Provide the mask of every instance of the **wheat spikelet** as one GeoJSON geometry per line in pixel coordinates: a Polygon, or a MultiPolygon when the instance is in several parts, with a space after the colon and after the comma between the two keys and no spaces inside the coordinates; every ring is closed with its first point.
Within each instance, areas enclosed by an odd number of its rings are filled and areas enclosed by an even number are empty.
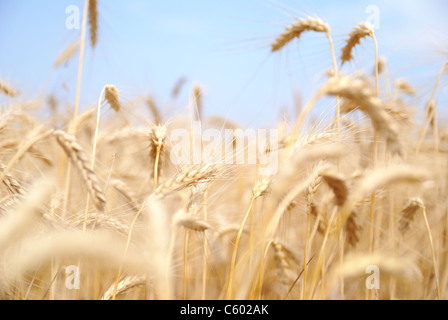
{"type": "MultiPolygon", "coordinates": [[[[22,186],[11,174],[7,173],[6,172],[4,179],[3,178],[3,183],[11,194],[15,194],[17,195],[24,196],[25,192],[22,186]]],[[[5,168],[4,164],[0,163],[0,169],[1,171],[5,170],[5,168]]]]}
{"type": "Polygon", "coordinates": [[[312,31],[316,32],[329,33],[330,29],[329,25],[325,22],[318,18],[307,17],[306,19],[302,18],[297,19],[298,22],[291,24],[271,45],[271,52],[275,52],[281,49],[291,41],[295,38],[300,38],[301,34],[306,31],[312,31]]]}
{"type": "Polygon", "coordinates": [[[350,33],[348,38],[346,40],[346,45],[342,49],[341,61],[341,65],[353,59],[352,52],[353,48],[360,43],[361,39],[362,39],[368,36],[373,37],[374,35],[373,27],[370,23],[362,22],[358,26],[354,27],[350,33]]]}
{"type": "Polygon", "coordinates": [[[361,80],[353,79],[349,76],[340,76],[331,78],[328,81],[320,90],[320,94],[326,94],[338,96],[351,100],[356,105],[367,115],[369,116],[376,131],[385,138],[388,146],[392,153],[401,154],[401,144],[398,135],[398,128],[392,117],[386,112],[386,104],[379,100],[374,92],[371,88],[367,87],[365,82],[361,80]]]}
{"type": "Polygon", "coordinates": [[[202,112],[203,106],[202,102],[203,92],[201,87],[199,84],[195,84],[193,87],[193,101],[196,108],[196,114],[197,120],[203,119],[202,118],[202,112]]]}
{"type": "Polygon", "coordinates": [[[401,214],[399,222],[399,230],[403,235],[409,228],[409,226],[411,222],[414,218],[415,214],[423,208],[424,208],[424,205],[422,201],[418,198],[412,198],[407,201],[401,212],[401,214]]]}
{"type": "Polygon", "coordinates": [[[267,191],[269,187],[270,183],[270,181],[269,179],[264,177],[265,178],[260,179],[254,186],[252,192],[253,197],[257,198],[264,195],[267,191]]]}
{"type": "Polygon", "coordinates": [[[342,221],[344,225],[351,214],[356,203],[362,200],[365,196],[370,195],[378,189],[398,184],[406,184],[413,185],[411,184],[421,183],[430,177],[428,171],[420,168],[406,165],[395,165],[387,167],[375,169],[368,173],[354,186],[350,195],[341,208],[342,221]]]}
{"type": "MultiPolygon", "coordinates": [[[[343,206],[347,199],[349,194],[348,188],[343,177],[333,169],[328,169],[321,173],[322,177],[332,190],[335,196],[336,204],[339,207],[343,206]]],[[[348,242],[351,246],[355,246],[359,239],[358,232],[360,228],[356,222],[356,214],[353,210],[345,222],[345,229],[347,233],[348,242]]]]}
{"type": "Polygon", "coordinates": [[[172,192],[181,190],[200,183],[207,183],[212,181],[218,176],[222,173],[222,167],[218,165],[210,164],[203,164],[194,166],[189,170],[187,170],[176,175],[171,178],[163,184],[162,184],[155,190],[154,195],[158,196],[172,192]]]}
{"type": "Polygon", "coordinates": [[[153,170],[153,178],[154,176],[153,185],[153,190],[156,191],[158,184],[158,178],[159,178],[164,150],[164,141],[166,137],[166,133],[167,129],[165,125],[157,125],[152,128],[150,135],[150,142],[151,140],[150,149],[150,157],[153,164],[152,166],[153,170]]]}
{"type": "Polygon", "coordinates": [[[414,95],[416,92],[414,88],[404,79],[400,78],[395,80],[394,83],[395,88],[399,89],[401,92],[410,95],[414,95]]]}
{"type": "Polygon", "coordinates": [[[359,199],[374,192],[378,188],[386,187],[393,184],[402,183],[411,185],[416,183],[420,183],[428,179],[430,176],[427,170],[420,168],[407,165],[396,165],[388,167],[376,169],[365,175],[365,176],[360,182],[354,190],[355,197],[359,199]]]}
{"type": "Polygon", "coordinates": [[[18,95],[19,95],[19,93],[18,91],[11,88],[10,86],[0,79],[0,92],[10,97],[14,97],[18,95]]]}
{"type": "Polygon", "coordinates": [[[154,122],[158,125],[160,125],[162,121],[162,118],[157,107],[153,98],[151,97],[150,97],[146,99],[146,104],[149,108],[154,119],[154,122]]]}
{"type": "Polygon", "coordinates": [[[88,212],[87,217],[81,216],[75,219],[72,223],[73,226],[78,227],[83,227],[84,222],[88,226],[96,227],[95,226],[111,229],[115,230],[120,233],[127,236],[129,231],[129,227],[121,222],[115,218],[109,215],[94,213],[88,212]]]}
{"type": "Polygon", "coordinates": [[[294,272],[294,266],[299,264],[299,262],[291,250],[281,243],[274,241],[271,243],[271,247],[273,250],[274,256],[274,260],[277,268],[277,272],[280,280],[284,285],[289,285],[290,283],[291,276],[294,272]]]}
{"type": "Polygon", "coordinates": [[[58,56],[53,65],[54,68],[57,68],[64,63],[74,56],[74,55],[79,49],[80,45],[80,41],[79,39],[75,39],[74,41],[70,43],[68,47],[58,56]]]}
{"type": "Polygon", "coordinates": [[[76,138],[61,130],[58,130],[53,133],[57,141],[62,148],[65,152],[70,158],[81,174],[86,185],[97,209],[103,211],[105,206],[106,200],[101,189],[99,185],[98,179],[95,173],[91,168],[85,152],[76,140],[76,138]]]}
{"type": "Polygon", "coordinates": [[[115,179],[111,181],[111,185],[121,194],[128,200],[130,206],[135,212],[139,212],[140,207],[134,197],[132,190],[122,181],[118,179],[115,179]]]}
{"type": "Polygon", "coordinates": [[[90,28],[90,39],[92,48],[95,48],[97,42],[98,22],[98,21],[97,0],[86,0],[89,1],[88,6],[88,20],[90,28]]]}
{"type": "Polygon", "coordinates": [[[113,85],[106,85],[105,88],[105,98],[111,107],[113,109],[117,112],[120,111],[121,107],[121,104],[119,100],[119,92],[115,86],[113,85]]]}
{"type": "Polygon", "coordinates": [[[197,217],[191,214],[186,213],[181,210],[175,215],[174,220],[175,225],[184,227],[185,228],[190,230],[199,232],[203,232],[211,228],[210,224],[205,221],[200,219],[197,217]]]}
{"type": "MultiPolygon", "coordinates": [[[[154,162],[156,158],[159,152],[159,156],[163,154],[165,146],[164,142],[165,142],[166,137],[167,133],[167,127],[164,125],[159,124],[152,127],[149,134],[150,146],[150,157],[154,162]]],[[[159,171],[161,166],[162,165],[159,165],[159,171]]]]}
{"type": "Polygon", "coordinates": [[[357,216],[355,212],[353,210],[352,212],[349,216],[345,224],[345,229],[347,236],[347,240],[349,244],[353,247],[359,242],[359,237],[358,233],[361,229],[359,225],[357,224],[356,220],[357,216]]]}
{"type": "MultiPolygon", "coordinates": [[[[436,109],[437,111],[437,102],[433,100],[430,100],[427,104],[427,109],[428,115],[434,115],[435,111],[436,109]]],[[[434,128],[435,123],[434,116],[430,116],[429,121],[431,129],[432,128],[434,128]]]]}
{"type": "Polygon", "coordinates": [[[8,274],[18,275],[35,270],[48,263],[53,259],[60,258],[69,259],[84,259],[81,261],[95,261],[100,263],[105,266],[116,266],[121,263],[130,272],[138,274],[146,270],[149,260],[140,253],[129,252],[125,260],[122,255],[123,243],[122,238],[108,232],[103,231],[87,232],[83,232],[79,231],[57,231],[43,234],[38,237],[34,237],[24,243],[20,253],[16,252],[12,252],[7,258],[8,264],[8,274]]]}
{"type": "Polygon", "coordinates": [[[176,98],[179,94],[184,84],[186,83],[187,79],[185,77],[181,77],[176,83],[173,89],[171,94],[172,98],[176,98]]]}
{"type": "Polygon", "coordinates": [[[347,200],[348,194],[348,188],[345,182],[345,179],[333,169],[328,169],[321,173],[322,177],[325,181],[330,187],[333,191],[335,196],[337,206],[342,206],[345,202],[347,200]]]}
{"type": "MultiPolygon", "coordinates": [[[[378,61],[378,72],[379,74],[383,73],[386,69],[387,65],[387,59],[384,57],[380,57],[378,61]]],[[[375,74],[375,69],[373,72],[374,76],[375,74]]]]}
{"type": "MultiPolygon", "coordinates": [[[[240,227],[241,226],[237,225],[229,226],[222,226],[216,229],[217,235],[216,234],[216,239],[221,239],[227,236],[232,238],[232,242],[231,240],[232,244],[235,237],[236,237],[240,229],[240,227]]],[[[249,234],[250,231],[249,228],[244,228],[242,233],[245,234],[249,234]]]]}
{"type": "MultiPolygon", "coordinates": [[[[144,276],[127,276],[119,282],[115,293],[117,296],[123,294],[127,291],[133,288],[140,286],[144,286],[146,283],[146,277],[144,276]]],[[[114,294],[115,285],[113,283],[106,291],[101,297],[101,300],[110,300],[113,298],[114,294]]]]}

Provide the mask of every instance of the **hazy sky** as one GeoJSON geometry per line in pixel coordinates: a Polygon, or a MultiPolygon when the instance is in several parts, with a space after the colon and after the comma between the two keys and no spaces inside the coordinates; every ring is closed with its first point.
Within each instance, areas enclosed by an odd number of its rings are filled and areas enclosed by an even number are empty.
{"type": "MultiPolygon", "coordinates": [[[[89,47],[86,52],[81,100],[81,109],[94,104],[104,84],[116,84],[128,103],[152,95],[161,109],[170,117],[186,109],[190,88],[196,81],[204,87],[204,111],[206,115],[218,114],[251,126],[270,124],[279,119],[283,110],[293,110],[293,93],[305,100],[318,89],[317,83],[323,79],[323,73],[333,66],[327,40],[324,35],[307,33],[280,53],[271,54],[269,45],[275,38],[294,18],[305,15],[318,16],[330,24],[338,56],[349,28],[370,18],[373,12],[378,13],[379,28],[375,30],[380,46],[380,55],[387,57],[391,74],[395,78],[406,77],[414,85],[420,88],[420,93],[413,102],[421,109],[434,84],[437,72],[448,58],[448,20],[446,16],[448,4],[447,0],[407,1],[402,0],[360,1],[300,1],[284,0],[279,2],[256,0],[167,0],[163,1],[147,0],[99,0],[99,43],[93,52],[89,47]],[[170,100],[171,89],[180,77],[186,77],[188,81],[177,101],[170,100]]],[[[80,35],[80,30],[66,29],[67,6],[76,5],[82,10],[83,0],[0,0],[0,77],[21,90],[23,99],[37,98],[42,93],[53,94],[62,101],[73,105],[78,61],[76,57],[57,70],[52,68],[55,59],[64,48],[80,35]]],[[[342,71],[349,73],[360,67],[370,74],[374,59],[372,42],[367,39],[355,51],[355,62],[343,67],[342,71]]],[[[447,81],[443,80],[439,93],[439,102],[447,102],[447,81]]]]}

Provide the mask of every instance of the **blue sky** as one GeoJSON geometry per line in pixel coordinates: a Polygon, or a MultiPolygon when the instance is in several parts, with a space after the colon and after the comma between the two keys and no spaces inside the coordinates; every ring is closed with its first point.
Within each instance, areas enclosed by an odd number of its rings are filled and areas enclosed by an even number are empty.
{"type": "MultiPolygon", "coordinates": [[[[305,15],[318,16],[331,24],[337,55],[350,28],[370,17],[366,10],[371,5],[378,7],[380,25],[376,32],[380,47],[380,55],[387,57],[392,78],[408,78],[421,91],[411,103],[421,109],[428,98],[438,71],[448,58],[448,20],[446,16],[448,4],[445,0],[411,1],[398,0],[336,1],[300,1],[284,0],[279,2],[256,0],[193,0],[189,1],[173,0],[160,1],[146,0],[99,0],[100,21],[99,42],[94,51],[87,47],[85,60],[81,98],[81,109],[89,107],[97,101],[99,93],[105,84],[115,84],[122,92],[123,97],[130,105],[149,95],[154,97],[158,105],[168,117],[187,110],[189,90],[195,82],[204,87],[204,115],[220,115],[238,121],[245,126],[271,125],[280,118],[283,110],[294,111],[294,96],[300,95],[304,102],[317,89],[323,73],[333,66],[326,37],[318,34],[306,34],[279,53],[271,54],[268,45],[294,18],[305,15]],[[181,76],[189,79],[178,99],[174,102],[170,97],[171,89],[181,76]]],[[[58,54],[80,34],[80,30],[68,30],[65,26],[67,5],[78,5],[82,10],[83,0],[0,0],[0,78],[7,80],[22,91],[21,99],[34,99],[50,93],[68,105],[73,105],[77,70],[77,56],[58,70],[51,68],[58,54]]],[[[355,51],[355,62],[342,68],[344,73],[361,68],[370,73],[373,66],[373,47],[371,41],[365,40],[355,51]]],[[[438,96],[440,105],[447,101],[447,81],[443,80],[438,96]]]]}

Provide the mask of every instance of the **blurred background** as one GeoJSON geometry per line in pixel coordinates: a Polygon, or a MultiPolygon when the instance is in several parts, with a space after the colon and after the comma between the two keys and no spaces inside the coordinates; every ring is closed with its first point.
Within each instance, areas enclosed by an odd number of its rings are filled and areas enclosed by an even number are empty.
{"type": "MultiPolygon", "coordinates": [[[[99,0],[99,33],[96,49],[86,46],[80,108],[84,109],[95,104],[104,84],[115,84],[120,90],[123,98],[131,107],[151,96],[165,116],[174,117],[187,111],[192,86],[196,83],[202,85],[204,115],[220,115],[248,127],[271,126],[287,115],[293,116],[298,108],[316,91],[326,71],[333,67],[327,38],[321,34],[307,33],[280,52],[270,53],[270,43],[297,17],[308,15],[320,18],[330,23],[338,57],[349,30],[360,22],[370,20],[375,13],[376,33],[379,44],[379,55],[386,58],[391,79],[406,78],[419,92],[408,102],[421,112],[433,88],[438,71],[448,59],[448,20],[446,16],[448,4],[445,0],[343,1],[294,1],[228,0],[224,1],[194,0],[190,1],[176,0],[157,1],[153,0],[99,0]],[[177,98],[172,98],[172,90],[181,77],[187,79],[177,98]]],[[[66,8],[71,5],[79,6],[82,14],[83,1],[79,0],[0,0],[0,78],[21,91],[21,100],[46,99],[50,94],[66,106],[73,106],[75,100],[78,59],[77,55],[56,70],[53,65],[59,54],[81,34],[80,30],[68,30],[66,8]]],[[[355,50],[354,62],[343,66],[341,72],[348,73],[361,69],[371,76],[374,60],[373,42],[366,38],[355,50]]],[[[447,80],[443,79],[436,98],[442,113],[447,101],[447,80]]],[[[332,101],[326,101],[317,112],[330,113],[332,101]]],[[[4,106],[11,102],[3,97],[0,103],[4,106]]]]}

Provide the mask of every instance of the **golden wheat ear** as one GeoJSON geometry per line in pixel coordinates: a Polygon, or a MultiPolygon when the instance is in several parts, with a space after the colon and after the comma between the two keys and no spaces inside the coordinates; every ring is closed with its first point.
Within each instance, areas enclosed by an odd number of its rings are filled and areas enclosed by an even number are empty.
{"type": "Polygon", "coordinates": [[[74,41],[69,44],[67,48],[65,48],[63,52],[57,57],[53,65],[55,69],[57,68],[66,62],[73,57],[80,47],[80,41],[79,39],[75,39],[74,41]]]}
{"type": "Polygon", "coordinates": [[[76,139],[76,138],[61,130],[56,130],[53,134],[56,138],[57,141],[67,155],[72,161],[79,171],[87,187],[97,209],[101,211],[105,209],[106,200],[104,196],[103,192],[99,184],[98,179],[96,174],[91,168],[89,162],[85,153],[83,149],[79,144],[76,139]]]}
{"type": "Polygon", "coordinates": [[[341,61],[341,65],[354,59],[352,53],[355,46],[359,45],[362,39],[369,36],[372,37],[374,36],[373,26],[368,23],[364,22],[353,28],[349,35],[349,36],[346,40],[346,45],[342,49],[341,61]]]}
{"type": "Polygon", "coordinates": [[[19,95],[19,91],[16,90],[12,88],[6,83],[0,79],[0,93],[2,93],[7,96],[11,97],[15,97],[19,95]]]}
{"type": "Polygon", "coordinates": [[[105,91],[105,98],[106,100],[109,104],[112,109],[117,112],[120,111],[121,107],[121,103],[119,99],[119,92],[117,88],[113,85],[107,85],[104,87],[105,91]]]}
{"type": "Polygon", "coordinates": [[[98,34],[97,36],[98,30],[98,15],[97,4],[97,0],[86,0],[89,1],[88,8],[88,19],[90,30],[90,39],[92,48],[96,48],[95,47],[97,43],[98,34]]]}
{"type": "Polygon", "coordinates": [[[297,19],[297,22],[292,24],[286,28],[286,30],[277,37],[275,41],[271,45],[271,52],[275,52],[280,50],[295,38],[300,38],[301,34],[306,31],[311,31],[325,33],[329,33],[330,29],[329,25],[325,22],[318,18],[307,17],[306,19],[302,18],[297,19]]]}

